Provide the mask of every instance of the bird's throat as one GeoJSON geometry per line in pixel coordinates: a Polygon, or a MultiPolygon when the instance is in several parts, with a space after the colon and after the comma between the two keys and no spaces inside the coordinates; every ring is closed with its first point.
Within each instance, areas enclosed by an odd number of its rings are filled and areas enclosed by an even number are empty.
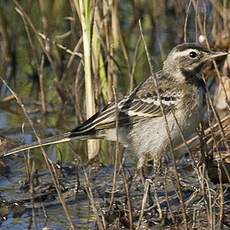
{"type": "Polygon", "coordinates": [[[183,76],[186,83],[199,87],[203,88],[205,90],[206,88],[205,83],[201,76],[200,71],[195,70],[197,71],[192,70],[194,71],[189,71],[182,68],[180,69],[182,76],[183,76]]]}

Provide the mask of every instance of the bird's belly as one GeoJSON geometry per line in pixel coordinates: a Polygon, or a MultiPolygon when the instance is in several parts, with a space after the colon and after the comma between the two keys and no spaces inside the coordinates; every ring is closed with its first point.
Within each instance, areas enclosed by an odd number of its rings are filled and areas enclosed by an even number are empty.
{"type": "Polygon", "coordinates": [[[198,125],[201,119],[202,109],[202,101],[199,94],[192,108],[188,105],[183,105],[183,108],[179,110],[173,114],[172,112],[167,115],[168,128],[164,117],[152,118],[134,126],[130,134],[131,146],[132,151],[138,155],[139,159],[142,163],[147,160],[151,159],[158,158],[163,154],[170,150],[170,143],[169,134],[174,148],[183,142],[182,134],[185,139],[187,139],[195,132],[198,125]]]}
{"type": "MultiPolygon", "coordinates": [[[[168,145],[168,136],[167,134],[165,122],[163,117],[158,117],[160,118],[155,118],[144,121],[134,126],[130,134],[131,143],[131,147],[133,151],[137,154],[139,158],[143,157],[143,155],[151,157],[151,156],[156,157],[154,156],[161,154],[159,153],[165,150],[166,150],[166,146],[168,145]]],[[[171,121],[168,127],[172,127],[171,121]]]]}

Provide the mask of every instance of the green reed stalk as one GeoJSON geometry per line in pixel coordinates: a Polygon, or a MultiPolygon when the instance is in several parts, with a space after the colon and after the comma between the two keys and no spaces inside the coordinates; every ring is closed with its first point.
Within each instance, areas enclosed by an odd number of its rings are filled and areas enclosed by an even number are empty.
{"type": "Polygon", "coordinates": [[[85,83],[86,99],[86,110],[87,118],[91,116],[95,113],[95,107],[94,94],[92,82],[91,65],[91,49],[92,25],[92,19],[93,15],[92,4],[90,0],[80,0],[79,3],[80,14],[82,29],[83,40],[84,60],[85,83]]]}
{"type": "MultiPolygon", "coordinates": [[[[91,117],[95,112],[95,97],[92,76],[92,63],[91,59],[92,53],[91,47],[92,41],[92,29],[93,17],[94,9],[93,4],[94,6],[94,1],[88,0],[75,0],[74,2],[76,9],[77,9],[81,24],[82,28],[83,46],[84,58],[83,56],[84,63],[84,67],[85,89],[85,96],[86,110],[86,114],[87,118],[91,117]]],[[[97,154],[98,150],[98,146],[97,141],[93,140],[89,140],[88,143],[88,158],[91,159],[97,154]]]]}

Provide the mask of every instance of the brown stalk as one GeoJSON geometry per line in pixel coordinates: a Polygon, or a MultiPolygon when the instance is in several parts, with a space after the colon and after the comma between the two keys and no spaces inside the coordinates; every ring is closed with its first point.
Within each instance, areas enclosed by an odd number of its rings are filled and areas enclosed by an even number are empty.
{"type": "MultiPolygon", "coordinates": [[[[222,78],[220,74],[220,70],[219,72],[215,59],[213,62],[214,66],[218,79],[221,84],[222,88],[223,88],[226,99],[226,101],[229,101],[229,98],[228,98],[224,83],[223,82],[222,78]]],[[[206,26],[206,15],[205,13],[204,22],[204,31],[205,37],[207,37],[206,26]]],[[[209,49],[210,49],[210,45],[207,39],[206,40],[206,44],[209,49]]],[[[227,102],[227,107],[229,110],[230,112],[230,108],[227,102]]]]}
{"type": "MultiPolygon", "coordinates": [[[[220,184],[219,188],[220,204],[219,219],[220,217],[219,227],[221,228],[222,227],[223,215],[224,208],[223,199],[223,192],[222,177],[222,173],[220,168],[220,164],[221,162],[221,164],[228,179],[229,180],[230,180],[229,173],[225,165],[221,154],[219,150],[215,135],[214,134],[211,127],[210,128],[210,129],[214,143],[220,159],[220,162],[218,160],[217,164],[218,168],[218,175],[220,184]]],[[[206,85],[207,94],[206,92],[207,98],[207,100],[208,110],[210,106],[214,116],[214,117],[217,122],[224,144],[228,151],[229,153],[229,147],[227,142],[226,137],[222,123],[215,109],[208,90],[207,86],[206,85]]],[[[216,73],[221,84],[227,99],[227,96],[225,88],[215,61],[213,61],[216,73]]],[[[211,223],[211,228],[215,227],[214,226],[215,221],[212,218],[216,216],[212,213],[211,203],[209,203],[210,209],[210,216],[208,216],[212,219],[208,222],[211,223]]],[[[206,11],[204,15],[203,29],[200,28],[203,32],[206,37],[207,37],[206,30],[206,11]]],[[[206,38],[206,45],[210,50],[210,46],[206,38]]],[[[203,80],[205,81],[204,77],[203,80]]],[[[209,200],[211,199],[210,197],[209,200]]]]}
{"type": "MultiPolygon", "coordinates": [[[[32,210],[32,221],[36,230],[38,229],[37,224],[35,209],[34,200],[34,187],[33,178],[35,170],[35,166],[34,161],[31,161],[30,155],[28,151],[27,154],[24,155],[24,162],[26,170],[27,179],[26,183],[29,183],[30,190],[29,190],[31,202],[32,210]]],[[[24,123],[22,126],[22,132],[24,135],[24,123]]]]}
{"type": "MultiPolygon", "coordinates": [[[[211,108],[212,111],[214,115],[214,117],[217,122],[222,138],[222,140],[228,152],[230,152],[229,146],[227,141],[226,138],[224,130],[222,126],[222,124],[218,114],[215,109],[212,101],[208,90],[207,85],[206,86],[206,91],[208,92],[206,92],[208,103],[208,104],[211,108]]],[[[228,171],[224,163],[223,158],[218,150],[219,154],[219,158],[221,159],[222,165],[228,178],[228,179],[230,183],[230,176],[228,171]]],[[[205,79],[203,77],[203,79],[205,83],[205,79]]]]}
{"type": "Polygon", "coordinates": [[[220,204],[219,219],[219,229],[222,229],[223,228],[224,212],[224,194],[223,190],[222,177],[222,172],[220,167],[220,163],[221,162],[217,161],[218,170],[219,184],[219,196],[220,204]]]}
{"type": "Polygon", "coordinates": [[[97,224],[99,229],[101,230],[105,230],[106,228],[105,222],[103,221],[104,219],[103,215],[101,212],[100,215],[96,207],[96,203],[95,203],[92,190],[90,184],[87,174],[84,168],[83,167],[83,172],[85,177],[86,189],[87,194],[91,204],[92,208],[93,211],[96,217],[97,224]]]}
{"type": "Polygon", "coordinates": [[[44,44],[43,44],[38,32],[34,26],[31,20],[27,14],[26,14],[24,10],[18,2],[17,0],[13,0],[13,1],[17,7],[16,8],[17,12],[21,15],[30,27],[34,33],[42,49],[46,55],[51,65],[55,75],[58,76],[56,70],[54,63],[51,57],[44,44]]]}
{"type": "Polygon", "coordinates": [[[43,40],[53,44],[54,45],[56,45],[59,49],[64,50],[67,54],[71,55],[70,60],[67,65],[69,68],[70,62],[71,64],[72,60],[71,58],[75,57],[76,56],[80,58],[84,57],[83,56],[82,53],[78,52],[78,51],[80,48],[82,41],[82,36],[79,40],[73,51],[69,49],[63,45],[54,40],[51,41],[47,36],[40,32],[38,32],[39,37],[43,40]]]}
{"type": "Polygon", "coordinates": [[[198,36],[197,38],[198,34],[198,28],[200,32],[202,34],[204,34],[202,23],[201,17],[199,13],[198,12],[198,6],[197,1],[193,0],[192,1],[193,7],[195,11],[196,16],[195,18],[196,34],[196,43],[198,40],[198,36]]]}
{"type": "Polygon", "coordinates": [[[81,37],[78,41],[71,55],[67,64],[67,68],[71,68],[70,67],[76,54],[79,54],[78,51],[80,48],[82,44],[82,35],[81,37]]]}
{"type": "Polygon", "coordinates": [[[210,0],[210,2],[211,2],[218,13],[224,20],[225,17],[223,7],[220,1],[214,0],[210,0]]]}
{"type": "Polygon", "coordinates": [[[134,87],[134,80],[135,72],[137,64],[137,60],[138,52],[141,40],[141,37],[139,36],[136,44],[134,53],[132,65],[130,77],[129,86],[129,90],[130,94],[133,89],[134,87]]]}
{"type": "Polygon", "coordinates": [[[131,79],[131,71],[132,71],[131,67],[130,60],[127,49],[125,42],[125,41],[120,30],[120,26],[119,28],[119,32],[120,36],[118,37],[120,37],[121,47],[124,57],[127,66],[129,79],[131,79]]]}
{"type": "Polygon", "coordinates": [[[168,126],[168,121],[163,108],[159,91],[158,83],[152,67],[151,60],[147,47],[144,37],[142,29],[141,23],[139,20],[139,26],[141,34],[142,39],[144,44],[145,50],[147,57],[151,73],[152,77],[153,75],[154,82],[156,89],[158,99],[160,102],[160,108],[165,121],[166,129],[168,136],[168,137],[170,144],[170,148],[173,161],[174,171],[175,169],[177,192],[178,196],[182,210],[183,219],[184,221],[184,225],[185,229],[188,229],[187,217],[186,216],[186,211],[184,203],[182,194],[182,190],[180,184],[179,176],[177,170],[175,156],[175,154],[172,139],[170,133],[169,124],[168,126]]]}
{"type": "Polygon", "coordinates": [[[167,169],[166,167],[164,174],[165,174],[164,177],[164,188],[166,196],[167,208],[168,206],[169,213],[172,219],[172,221],[174,225],[175,227],[176,225],[176,229],[177,229],[175,217],[171,208],[169,201],[168,193],[167,180],[167,169]]]}
{"type": "Polygon", "coordinates": [[[214,229],[215,223],[214,218],[213,220],[214,215],[215,217],[214,210],[212,199],[211,190],[209,186],[209,182],[208,184],[207,180],[205,180],[207,188],[206,190],[208,194],[208,202],[207,200],[208,208],[209,208],[207,218],[208,216],[208,221],[210,225],[210,229],[214,229]]]}
{"type": "Polygon", "coordinates": [[[113,88],[113,92],[115,101],[116,109],[116,127],[115,125],[116,131],[116,138],[115,155],[114,167],[113,180],[112,189],[110,202],[109,209],[111,212],[113,204],[114,200],[114,196],[116,188],[117,172],[118,161],[119,147],[119,119],[118,121],[119,112],[118,108],[117,99],[116,90],[114,86],[113,88]]]}
{"type": "Polygon", "coordinates": [[[132,209],[132,205],[130,197],[129,187],[128,184],[125,172],[123,165],[123,162],[121,165],[121,171],[124,183],[124,187],[126,195],[128,209],[129,223],[129,229],[132,230],[133,230],[133,222],[132,209]]]}
{"type": "Polygon", "coordinates": [[[81,84],[79,84],[80,82],[80,73],[82,65],[82,64],[81,60],[78,65],[76,74],[75,79],[74,87],[75,103],[74,102],[75,108],[75,113],[78,118],[78,119],[81,123],[84,119],[83,120],[83,115],[80,109],[79,111],[79,108],[81,108],[80,103],[80,98],[79,93],[81,84]]]}
{"type": "MultiPolygon", "coordinates": [[[[210,133],[214,132],[212,131],[213,129],[216,133],[215,129],[220,125],[217,122],[213,125],[210,124],[209,128],[205,129],[204,131],[204,135],[206,136],[210,135],[210,133]]],[[[199,136],[197,135],[187,141],[188,146],[189,145],[193,145],[192,144],[199,139],[199,136]]],[[[229,120],[230,119],[230,115],[225,116],[222,120],[221,118],[221,123],[223,124],[224,122],[229,120]]],[[[184,146],[185,143],[183,143],[181,144],[174,149],[177,150],[184,146]]],[[[228,127],[226,126],[222,128],[226,129],[228,127]]],[[[208,141],[207,142],[208,144],[208,141]]]]}
{"type": "MultiPolygon", "coordinates": [[[[48,157],[42,146],[40,146],[45,163],[49,171],[53,182],[58,195],[60,202],[61,203],[66,217],[70,225],[71,230],[72,229],[75,229],[75,225],[74,227],[72,220],[68,211],[68,209],[63,196],[61,192],[60,186],[59,182],[57,178],[58,178],[56,171],[52,163],[50,162],[48,157]]],[[[41,140],[37,132],[34,127],[33,123],[28,114],[26,110],[24,105],[21,100],[17,95],[8,85],[5,81],[5,80],[0,77],[0,78],[3,83],[8,89],[15,98],[17,102],[17,103],[21,108],[25,116],[28,121],[33,132],[39,144],[41,145],[41,140]]]]}
{"type": "Polygon", "coordinates": [[[187,25],[189,14],[190,9],[192,1],[193,0],[190,0],[188,6],[187,7],[185,20],[184,25],[184,42],[187,42],[187,25]]]}
{"type": "MultiPolygon", "coordinates": [[[[47,112],[46,103],[46,99],[44,89],[44,79],[43,72],[45,57],[43,53],[40,61],[39,74],[39,82],[40,88],[41,100],[43,114],[47,112]]],[[[47,19],[44,13],[44,2],[41,0],[39,0],[38,3],[40,9],[42,20],[42,24],[44,32],[47,33],[47,23],[48,25],[47,19]]],[[[45,43],[45,47],[48,47],[49,45],[46,39],[45,43]]]]}
{"type": "Polygon", "coordinates": [[[141,226],[141,224],[143,217],[144,213],[145,205],[147,201],[149,188],[150,188],[150,180],[146,179],[145,181],[144,188],[144,192],[142,200],[141,210],[138,222],[136,228],[136,230],[139,230],[141,226]]]}
{"type": "MultiPolygon", "coordinates": [[[[222,176],[222,172],[220,168],[220,162],[228,179],[229,180],[230,180],[229,173],[226,167],[220,152],[218,146],[215,136],[211,128],[211,133],[213,138],[214,146],[214,147],[218,153],[220,160],[217,161],[217,170],[219,181],[219,185],[220,207],[219,216],[220,218],[219,225],[222,226],[223,218],[224,207],[223,198],[223,191],[222,176]]],[[[210,105],[207,101],[208,106],[208,110],[210,110],[210,105]]],[[[211,124],[210,117],[209,119],[209,124],[211,124]]],[[[208,99],[205,100],[208,101],[208,99]]],[[[210,209],[211,211],[211,206],[210,209]]]]}
{"type": "Polygon", "coordinates": [[[124,188],[126,195],[128,209],[129,223],[129,229],[132,230],[133,228],[133,227],[132,206],[130,198],[129,188],[125,172],[123,164],[123,162],[119,162],[118,161],[119,161],[118,157],[119,151],[119,119],[118,101],[115,87],[113,87],[114,99],[115,99],[116,107],[116,144],[115,157],[114,168],[113,181],[112,194],[111,196],[109,210],[111,210],[113,204],[115,191],[116,189],[117,171],[117,169],[118,163],[120,164],[120,168],[119,171],[121,172],[124,183],[124,188]]]}
{"type": "MultiPolygon", "coordinates": [[[[24,162],[26,171],[27,179],[26,184],[28,181],[30,189],[29,191],[30,193],[30,200],[32,208],[32,221],[36,230],[38,229],[37,224],[35,209],[34,200],[34,189],[33,178],[35,170],[35,166],[34,161],[31,161],[30,154],[28,150],[27,154],[24,155],[24,162]]],[[[22,132],[24,135],[24,122],[22,125],[22,132]]]]}
{"type": "Polygon", "coordinates": [[[46,48],[47,43],[44,44],[40,36],[39,37],[39,33],[36,29],[30,18],[26,13],[17,0],[13,0],[14,4],[16,5],[16,9],[17,11],[26,22],[26,24],[30,27],[36,38],[38,42],[46,56],[50,64],[54,74],[54,83],[56,84],[57,92],[61,100],[62,100],[62,96],[59,91],[59,90],[57,89],[62,88],[60,84],[58,76],[59,76],[59,73],[57,68],[56,67],[55,63],[52,58],[50,52],[51,51],[46,48]]]}

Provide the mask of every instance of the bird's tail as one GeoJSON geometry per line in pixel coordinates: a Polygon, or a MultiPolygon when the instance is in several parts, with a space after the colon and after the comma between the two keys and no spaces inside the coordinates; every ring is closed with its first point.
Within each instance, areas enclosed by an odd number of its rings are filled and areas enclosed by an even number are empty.
{"type": "Polygon", "coordinates": [[[3,157],[9,156],[14,154],[28,150],[35,149],[35,148],[47,146],[56,144],[68,142],[74,139],[80,139],[82,140],[91,138],[91,135],[85,134],[77,135],[77,133],[76,132],[74,136],[72,132],[69,132],[62,134],[51,137],[46,138],[39,141],[32,142],[31,144],[26,144],[12,149],[2,154],[3,157]]]}
{"type": "Polygon", "coordinates": [[[40,147],[67,142],[68,142],[74,139],[78,139],[82,140],[89,139],[94,139],[103,138],[104,136],[103,132],[99,132],[103,129],[106,128],[110,128],[111,124],[111,122],[115,124],[114,120],[115,108],[114,104],[111,104],[111,106],[105,107],[103,111],[100,111],[95,114],[87,120],[69,132],[51,137],[46,138],[39,141],[34,142],[30,144],[23,145],[12,149],[4,153],[0,154],[2,156],[8,156],[21,152],[28,150],[34,149],[40,147]],[[111,116],[108,116],[108,110],[109,111],[109,115],[111,116]],[[100,128],[98,127],[96,126],[100,126],[100,128]],[[112,118],[112,122],[111,121],[112,118]]]}

